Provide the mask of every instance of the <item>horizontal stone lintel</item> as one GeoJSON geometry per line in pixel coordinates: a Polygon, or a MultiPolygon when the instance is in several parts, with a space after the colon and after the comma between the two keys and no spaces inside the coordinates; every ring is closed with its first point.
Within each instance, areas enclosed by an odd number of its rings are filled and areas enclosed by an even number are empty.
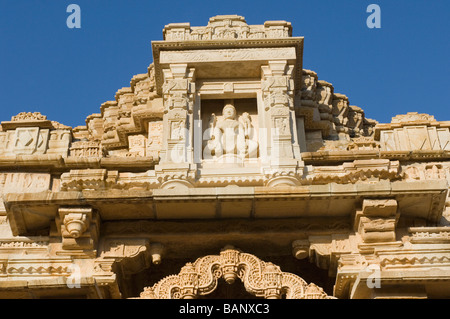
{"type": "Polygon", "coordinates": [[[365,198],[385,198],[396,199],[401,216],[406,216],[425,219],[431,222],[436,222],[440,219],[445,203],[448,187],[446,179],[423,182],[389,182],[373,184],[356,184],[342,185],[338,184],[289,187],[254,187],[224,188],[216,187],[144,190],[120,190],[51,192],[6,194],[4,200],[8,217],[15,235],[24,235],[35,229],[48,227],[57,214],[60,206],[82,206],[91,207],[99,213],[101,220],[144,219],[162,220],[185,219],[259,218],[343,217],[351,217],[361,206],[365,198]]]}
{"type": "MultiPolygon", "coordinates": [[[[20,167],[25,168],[36,167],[50,169],[64,169],[107,168],[139,170],[147,170],[157,164],[158,160],[151,157],[116,157],[112,158],[100,157],[83,157],[62,157],[61,155],[45,154],[38,155],[28,155],[0,156],[0,168],[20,167]]],[[[381,159],[386,159],[404,161],[408,161],[412,160],[423,161],[439,160],[450,159],[450,151],[440,150],[418,151],[388,151],[366,150],[353,150],[349,151],[335,151],[331,152],[327,151],[309,152],[301,153],[302,160],[308,165],[318,163],[322,164],[329,163],[335,163],[358,160],[381,159]]]]}
{"type": "Polygon", "coordinates": [[[194,50],[172,51],[161,51],[160,56],[160,63],[163,64],[175,63],[218,62],[249,61],[254,61],[285,60],[296,60],[296,51],[294,47],[287,47],[285,48],[243,48],[221,49],[194,50]]]}
{"type": "Polygon", "coordinates": [[[448,182],[444,180],[428,180],[426,181],[381,181],[374,183],[339,184],[333,183],[322,185],[283,186],[271,187],[262,186],[232,187],[209,187],[187,188],[140,190],[122,190],[116,189],[72,191],[55,192],[47,191],[35,193],[11,193],[3,195],[5,204],[18,203],[30,204],[40,202],[61,202],[73,200],[126,200],[143,200],[147,201],[160,200],[187,200],[231,198],[242,199],[248,198],[263,199],[301,199],[318,198],[322,199],[336,197],[352,197],[363,196],[376,199],[381,195],[394,199],[397,194],[403,197],[416,197],[422,194],[440,194],[448,190],[448,182]]]}
{"type": "Polygon", "coordinates": [[[301,153],[302,160],[307,164],[322,163],[335,163],[347,161],[370,159],[386,159],[404,161],[409,161],[413,160],[420,161],[429,161],[437,159],[441,160],[450,159],[450,151],[442,150],[426,150],[404,151],[390,151],[368,150],[343,150],[341,151],[327,151],[307,152],[301,153]]]}
{"type": "Polygon", "coordinates": [[[5,156],[0,156],[0,168],[20,167],[23,168],[35,167],[55,169],[54,168],[62,169],[66,168],[70,169],[99,168],[109,168],[135,170],[147,170],[155,165],[157,162],[153,157],[116,157],[112,158],[100,157],[67,157],[65,158],[60,155],[44,154],[38,155],[27,155],[5,156]]]}

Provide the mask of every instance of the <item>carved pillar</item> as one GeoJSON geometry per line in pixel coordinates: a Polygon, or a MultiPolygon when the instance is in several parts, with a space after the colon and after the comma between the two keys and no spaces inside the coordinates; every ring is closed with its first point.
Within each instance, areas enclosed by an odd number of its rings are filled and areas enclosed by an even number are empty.
{"type": "Polygon", "coordinates": [[[300,159],[300,150],[297,133],[297,126],[294,108],[294,93],[293,66],[287,64],[286,60],[282,61],[269,61],[268,65],[262,67],[262,82],[261,86],[265,117],[265,127],[268,128],[267,133],[267,147],[269,160],[271,169],[286,171],[287,175],[295,175],[297,166],[300,159]]]}
{"type": "Polygon", "coordinates": [[[293,147],[292,143],[294,130],[293,125],[295,117],[292,117],[293,101],[293,92],[294,86],[292,76],[292,66],[288,66],[286,61],[272,62],[267,66],[262,66],[262,87],[265,111],[267,112],[268,117],[266,121],[270,130],[268,133],[270,137],[270,143],[271,157],[272,161],[279,159],[290,159],[294,158],[293,147]]]}
{"type": "Polygon", "coordinates": [[[195,168],[193,150],[193,111],[195,99],[195,79],[194,75],[195,69],[187,67],[187,64],[171,64],[169,69],[163,69],[164,78],[163,93],[164,104],[163,127],[163,146],[160,155],[161,160],[159,165],[155,168],[158,179],[163,183],[163,187],[191,187],[191,180],[195,179],[195,168]]]}
{"type": "Polygon", "coordinates": [[[237,278],[237,266],[239,257],[239,253],[237,250],[233,250],[231,246],[226,246],[221,252],[220,254],[222,262],[223,276],[224,280],[229,284],[233,284],[237,278]]]}
{"type": "Polygon", "coordinates": [[[193,134],[192,115],[193,107],[195,96],[195,87],[194,68],[187,68],[187,64],[171,64],[169,69],[163,70],[164,76],[163,94],[164,100],[164,117],[163,115],[164,128],[163,149],[161,153],[161,163],[193,163],[193,151],[192,138],[193,134]]]}

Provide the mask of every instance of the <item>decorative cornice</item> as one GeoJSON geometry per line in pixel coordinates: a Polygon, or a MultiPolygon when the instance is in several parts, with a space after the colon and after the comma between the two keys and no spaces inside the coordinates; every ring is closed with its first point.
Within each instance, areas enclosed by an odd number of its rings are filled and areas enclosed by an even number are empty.
{"type": "Polygon", "coordinates": [[[368,150],[340,150],[336,151],[328,150],[321,150],[323,151],[309,152],[305,152],[301,153],[301,157],[305,164],[336,163],[355,160],[356,159],[377,159],[381,158],[383,159],[398,160],[402,162],[407,162],[413,160],[420,161],[443,160],[450,159],[450,151],[444,150],[429,150],[421,151],[417,150],[413,151],[390,151],[368,150]]]}
{"type": "Polygon", "coordinates": [[[443,243],[450,243],[450,227],[411,227],[407,229],[411,235],[412,233],[411,242],[415,244],[424,243],[432,244],[443,243]]]}
{"type": "Polygon", "coordinates": [[[43,121],[47,120],[47,116],[43,115],[39,112],[22,112],[17,115],[12,117],[11,120],[11,121],[15,122],[22,121],[43,121]]]}
{"type": "Polygon", "coordinates": [[[303,37],[291,37],[289,38],[263,39],[221,40],[195,41],[153,41],[152,44],[153,59],[155,67],[156,92],[161,96],[162,92],[163,77],[160,59],[160,52],[168,50],[197,50],[220,49],[226,49],[231,48],[235,49],[244,48],[258,48],[281,47],[296,47],[296,65],[295,67],[296,73],[294,77],[296,83],[295,87],[299,88],[302,75],[303,39],[303,37]]]}
{"type": "Polygon", "coordinates": [[[380,265],[385,269],[406,268],[417,268],[430,267],[432,264],[434,267],[443,266],[450,267],[450,258],[449,251],[447,250],[440,253],[422,253],[404,254],[400,253],[393,256],[386,256],[380,258],[380,265]]]}

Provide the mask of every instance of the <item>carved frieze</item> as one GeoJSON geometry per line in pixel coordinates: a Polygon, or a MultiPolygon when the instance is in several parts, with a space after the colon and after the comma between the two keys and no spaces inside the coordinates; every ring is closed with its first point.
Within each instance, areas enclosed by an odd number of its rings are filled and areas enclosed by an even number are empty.
{"type": "Polygon", "coordinates": [[[122,189],[140,189],[145,190],[159,186],[160,182],[155,177],[150,175],[147,173],[133,173],[129,172],[119,173],[118,171],[102,169],[89,169],[85,170],[72,170],[68,173],[63,173],[61,177],[60,188],[61,191],[72,191],[95,190],[99,191],[103,190],[122,189]]]}
{"type": "Polygon", "coordinates": [[[63,157],[67,157],[69,153],[69,147],[72,140],[72,134],[71,130],[67,129],[68,130],[54,130],[50,131],[50,137],[48,143],[48,147],[47,154],[55,154],[60,155],[63,157]]]}
{"type": "Polygon", "coordinates": [[[372,137],[360,136],[360,137],[352,139],[348,145],[347,146],[347,150],[379,150],[380,148],[379,142],[374,140],[372,137]]]}
{"type": "Polygon", "coordinates": [[[427,114],[420,114],[417,112],[408,112],[407,114],[403,114],[397,115],[393,117],[391,123],[395,124],[400,123],[423,122],[434,122],[436,121],[434,117],[434,116],[427,114]]]}
{"type": "Polygon", "coordinates": [[[31,155],[35,153],[42,154],[46,152],[49,135],[49,129],[41,129],[37,128],[17,128],[15,132],[15,138],[13,144],[12,152],[18,155],[31,155]]]}
{"type": "Polygon", "coordinates": [[[405,166],[401,169],[404,171],[404,176],[406,180],[436,180],[450,178],[449,168],[440,163],[434,162],[436,163],[430,162],[432,163],[417,163],[405,166]]]}
{"type": "Polygon", "coordinates": [[[450,243],[450,227],[410,227],[408,232],[412,235],[410,241],[415,244],[427,243],[431,244],[436,243],[446,243],[446,244],[450,243]]]}
{"type": "Polygon", "coordinates": [[[13,193],[36,193],[49,190],[51,183],[51,175],[43,173],[0,173],[0,194],[13,193]]]}
{"type": "Polygon", "coordinates": [[[5,267],[5,275],[12,277],[22,277],[49,276],[62,276],[67,277],[71,275],[72,271],[71,269],[73,264],[72,260],[53,260],[45,258],[38,258],[30,260],[8,260],[5,267]]]}
{"type": "Polygon", "coordinates": [[[296,58],[295,48],[277,48],[263,49],[259,48],[233,49],[221,49],[199,50],[169,51],[162,51],[160,55],[160,63],[164,64],[167,63],[187,63],[202,62],[249,61],[282,60],[292,60],[296,58]]]}
{"type": "Polygon", "coordinates": [[[252,39],[277,38],[285,38],[291,36],[292,31],[292,27],[290,23],[285,21],[268,21],[261,25],[248,25],[244,17],[236,15],[219,15],[214,17],[210,18],[208,25],[204,27],[191,27],[189,23],[172,23],[164,27],[163,33],[165,41],[182,41],[229,40],[252,39]]]}
{"type": "Polygon", "coordinates": [[[137,135],[132,135],[128,136],[129,143],[128,141],[129,148],[128,155],[129,156],[137,156],[144,157],[148,154],[146,154],[148,140],[146,136],[145,136],[141,134],[137,135]]]}
{"type": "Polygon", "coordinates": [[[450,125],[450,121],[439,122],[435,120],[433,116],[426,114],[420,114],[414,112],[404,115],[398,115],[392,119],[391,124],[380,124],[375,127],[375,139],[380,141],[381,150],[386,151],[433,151],[442,150],[446,151],[450,150],[450,134],[449,129],[450,125]]]}
{"type": "Polygon", "coordinates": [[[69,191],[94,190],[105,189],[109,188],[113,185],[117,184],[118,175],[118,171],[109,171],[105,169],[89,169],[85,170],[71,170],[67,173],[63,173],[61,176],[61,191],[69,191]]]}
{"type": "Polygon", "coordinates": [[[70,156],[78,157],[81,158],[92,157],[96,158],[103,157],[104,153],[100,142],[98,141],[75,141],[77,142],[73,142],[70,148],[70,156]]]}
{"type": "Polygon", "coordinates": [[[44,116],[39,113],[22,112],[16,116],[13,116],[11,121],[1,123],[2,130],[0,132],[0,156],[52,154],[60,155],[63,157],[67,157],[70,143],[72,139],[72,135],[71,128],[63,125],[59,123],[50,121],[44,116]]]}
{"type": "Polygon", "coordinates": [[[384,179],[394,181],[402,178],[402,169],[399,161],[392,161],[385,159],[374,159],[372,160],[355,160],[352,162],[348,162],[338,166],[317,166],[308,171],[303,182],[305,184],[311,183],[314,184],[323,184],[332,182],[342,184],[362,182],[371,183],[384,179]]]}
{"type": "Polygon", "coordinates": [[[11,121],[34,121],[39,120],[37,121],[47,120],[47,117],[39,112],[22,112],[17,115],[12,117],[11,121]]]}
{"type": "Polygon", "coordinates": [[[13,249],[14,250],[23,248],[24,249],[31,249],[30,251],[35,248],[44,248],[46,252],[49,242],[44,240],[40,241],[20,240],[15,241],[7,240],[1,240],[0,243],[0,251],[2,254],[4,250],[9,250],[13,249]]]}
{"type": "Polygon", "coordinates": [[[147,148],[146,152],[147,156],[150,156],[156,159],[159,159],[161,150],[162,149],[163,129],[163,122],[161,121],[151,121],[153,122],[149,122],[148,137],[147,144],[147,148]]]}
{"type": "Polygon", "coordinates": [[[423,253],[419,252],[412,254],[403,254],[400,252],[396,254],[383,254],[380,259],[379,264],[384,269],[406,269],[421,268],[434,266],[435,267],[450,267],[450,257],[447,253],[433,252],[431,251],[423,253]]]}

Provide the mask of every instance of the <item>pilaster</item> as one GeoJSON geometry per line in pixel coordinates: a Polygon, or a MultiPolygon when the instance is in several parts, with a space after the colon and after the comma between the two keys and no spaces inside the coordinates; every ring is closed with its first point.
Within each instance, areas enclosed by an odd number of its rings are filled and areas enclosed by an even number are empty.
{"type": "Polygon", "coordinates": [[[171,64],[169,69],[163,69],[164,79],[163,91],[164,105],[163,126],[164,124],[163,149],[161,152],[161,163],[193,163],[193,134],[192,115],[195,96],[195,79],[194,74],[195,70],[192,68],[188,68],[187,64],[171,64]]]}
{"type": "MultiPolygon", "coordinates": [[[[262,80],[261,85],[265,116],[264,122],[267,129],[267,149],[270,168],[266,173],[276,175],[280,173],[294,177],[297,173],[297,169],[300,159],[300,149],[298,140],[297,123],[294,108],[294,81],[293,76],[294,66],[289,64],[286,60],[282,61],[269,61],[267,65],[262,66],[262,80]]],[[[295,184],[295,177],[292,182],[295,184]]]]}

